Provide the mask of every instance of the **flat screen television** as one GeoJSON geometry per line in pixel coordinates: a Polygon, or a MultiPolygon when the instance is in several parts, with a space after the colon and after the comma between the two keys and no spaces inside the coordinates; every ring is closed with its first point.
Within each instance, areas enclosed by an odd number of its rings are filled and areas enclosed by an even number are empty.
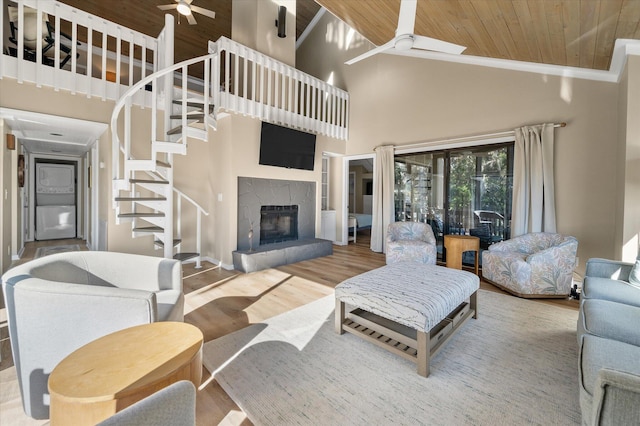
{"type": "Polygon", "coordinates": [[[264,122],[262,121],[260,148],[259,164],[273,166],[306,170],[314,170],[316,135],[276,125],[264,122]]]}

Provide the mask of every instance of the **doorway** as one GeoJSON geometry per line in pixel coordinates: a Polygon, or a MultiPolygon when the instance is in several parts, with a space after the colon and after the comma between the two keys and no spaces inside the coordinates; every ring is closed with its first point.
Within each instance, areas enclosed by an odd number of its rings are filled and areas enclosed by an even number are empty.
{"type": "Polygon", "coordinates": [[[347,225],[343,227],[343,240],[346,244],[350,243],[364,244],[369,245],[372,219],[374,176],[374,154],[368,154],[364,155],[345,158],[345,190],[343,223],[347,225]]]}
{"type": "MultiPolygon", "coordinates": [[[[108,128],[106,123],[96,122],[15,109],[0,108],[0,118],[19,142],[16,147],[24,165],[24,186],[16,184],[10,190],[15,191],[17,203],[12,208],[12,214],[19,230],[12,238],[13,247],[12,256],[18,258],[26,242],[36,240],[37,205],[69,206],[61,215],[55,212],[47,219],[65,217],[64,224],[70,217],[74,205],[76,219],[74,223],[75,236],[86,240],[89,247],[96,250],[100,247],[98,228],[99,197],[98,190],[99,164],[98,159],[99,141],[108,128]],[[36,191],[36,164],[42,162],[69,164],[74,166],[74,201],[66,200],[62,203],[48,201],[38,203],[36,191]]],[[[60,222],[48,222],[54,229],[60,222]]],[[[50,237],[45,233],[44,238],[50,237]]]]}

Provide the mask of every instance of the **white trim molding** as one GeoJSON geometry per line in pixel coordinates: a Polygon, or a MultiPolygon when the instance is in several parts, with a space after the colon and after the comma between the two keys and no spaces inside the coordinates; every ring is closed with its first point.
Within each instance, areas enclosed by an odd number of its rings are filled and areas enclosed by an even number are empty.
{"type": "Polygon", "coordinates": [[[407,56],[473,65],[550,75],[615,83],[619,82],[629,55],[640,56],[640,40],[630,39],[617,39],[615,45],[610,67],[608,71],[583,68],[511,60],[465,55],[452,55],[438,52],[424,51],[415,49],[399,52],[393,49],[383,52],[383,53],[403,56],[407,56]]]}

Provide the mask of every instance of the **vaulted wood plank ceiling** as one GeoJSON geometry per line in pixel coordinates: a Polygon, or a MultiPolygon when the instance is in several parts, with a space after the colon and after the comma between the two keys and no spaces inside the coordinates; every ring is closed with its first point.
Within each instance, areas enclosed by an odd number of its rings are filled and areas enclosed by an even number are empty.
{"type": "MultiPolygon", "coordinates": [[[[207,54],[207,44],[209,40],[216,41],[221,35],[231,39],[231,28],[232,0],[193,0],[192,4],[216,12],[215,20],[197,13],[192,14],[198,23],[190,26],[186,19],[175,11],[162,11],[156,6],[167,4],[174,4],[174,0],[59,0],[63,3],[148,35],[156,37],[164,26],[164,14],[169,13],[175,17],[175,63],[195,57],[207,54]]],[[[297,0],[297,20],[296,24],[298,37],[320,9],[320,5],[311,0],[297,0]]],[[[277,16],[277,10],[274,8],[274,23],[277,16]]]]}
{"type": "MultiPolygon", "coordinates": [[[[459,44],[467,47],[463,54],[468,55],[595,69],[608,69],[616,38],[640,39],[640,0],[418,0],[417,14],[414,33],[459,44]]],[[[347,23],[376,45],[383,44],[394,37],[401,0],[316,0],[320,4],[347,23]]]]}
{"type": "MultiPolygon", "coordinates": [[[[415,33],[467,46],[463,54],[486,57],[597,69],[608,69],[615,40],[619,38],[640,39],[640,0],[418,0],[415,33]]],[[[297,37],[304,30],[321,5],[350,25],[373,43],[379,45],[393,38],[401,0],[297,0],[297,37]]],[[[184,18],[177,20],[175,62],[206,54],[207,40],[216,40],[220,35],[231,37],[232,0],[194,0],[193,4],[216,12],[215,20],[195,13],[198,25],[189,25],[184,18]]],[[[62,2],[155,37],[162,27],[164,12],[158,9],[157,5],[173,3],[173,0],[62,0],[62,2]]]]}

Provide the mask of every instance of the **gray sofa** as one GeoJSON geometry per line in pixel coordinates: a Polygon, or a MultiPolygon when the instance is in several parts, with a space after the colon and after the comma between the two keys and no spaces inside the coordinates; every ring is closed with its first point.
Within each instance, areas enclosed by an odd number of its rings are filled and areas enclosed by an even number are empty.
{"type": "Polygon", "coordinates": [[[579,385],[582,419],[583,425],[625,425],[638,424],[640,417],[640,287],[629,283],[629,277],[634,264],[594,258],[587,262],[582,292],[577,331],[579,354],[579,385]]]}
{"type": "Polygon", "coordinates": [[[9,335],[25,413],[36,419],[49,419],[49,400],[47,381],[52,369],[66,356],[86,343],[113,332],[132,326],[159,321],[183,321],[184,301],[181,264],[177,260],[113,252],[84,251],[50,255],[13,267],[2,276],[2,284],[7,312],[9,335]]]}

